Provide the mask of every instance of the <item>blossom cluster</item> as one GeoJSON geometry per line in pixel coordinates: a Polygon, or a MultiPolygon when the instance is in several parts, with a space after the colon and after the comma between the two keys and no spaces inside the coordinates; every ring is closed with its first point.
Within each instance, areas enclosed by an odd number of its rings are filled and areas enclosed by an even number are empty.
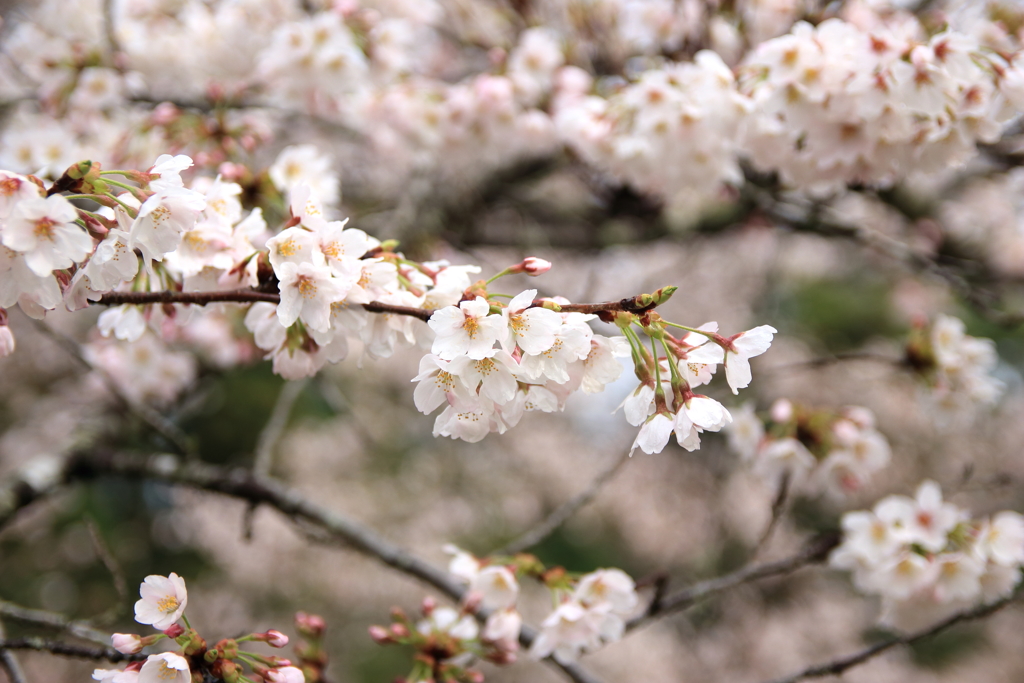
{"type": "Polygon", "coordinates": [[[595,167],[603,169],[618,181],[665,198],[671,211],[681,218],[698,214],[725,183],[737,184],[743,179],[738,166],[737,141],[739,128],[751,103],[736,90],[733,74],[717,53],[705,50],[698,53],[692,63],[673,64],[643,72],[635,81],[606,98],[591,94],[593,79],[581,69],[566,69],[561,74],[555,119],[560,133],[568,145],[595,167]]]}
{"type": "Polygon", "coordinates": [[[692,0],[603,0],[580,7],[571,0],[555,0],[538,8],[525,31],[513,12],[481,2],[458,3],[365,0],[335,3],[182,0],[175,3],[123,2],[105,12],[101,0],[80,1],[70,9],[58,0],[48,0],[31,9],[13,28],[0,63],[0,97],[17,104],[0,146],[0,166],[54,177],[77,158],[112,158],[141,165],[160,150],[189,148],[203,167],[230,166],[291,127],[290,115],[298,112],[344,126],[354,140],[349,152],[360,160],[355,182],[365,196],[413,194],[423,202],[441,187],[448,192],[526,158],[576,150],[594,170],[664,199],[681,212],[696,209],[737,178],[738,163],[746,158],[797,188],[820,190],[848,183],[880,183],[948,168],[976,154],[976,143],[994,141],[1019,112],[1024,96],[1019,42],[1001,16],[1012,16],[1007,7],[948,15],[945,30],[881,3],[846,3],[839,13],[803,13],[799,1],[757,0],[722,8],[692,0]],[[187,105],[205,100],[228,105],[209,118],[187,105]],[[250,35],[270,35],[268,41],[246,41],[250,35]],[[804,14],[821,23],[793,22],[804,14]]]}
{"type": "Polygon", "coordinates": [[[987,518],[972,519],[967,511],[943,500],[941,488],[934,481],[926,481],[919,486],[914,498],[895,495],[880,500],[872,510],[846,513],[842,518],[843,542],[829,557],[833,567],[852,571],[854,584],[861,592],[881,596],[883,603],[882,623],[901,629],[913,629],[980,602],[988,602],[1010,594],[1021,578],[1021,568],[1024,563],[1024,516],[1012,511],[1004,511],[987,518]]]}
{"type": "Polygon", "coordinates": [[[994,342],[990,339],[978,338],[966,334],[964,321],[947,315],[939,315],[930,327],[920,327],[914,331],[907,345],[907,358],[910,365],[922,375],[930,388],[930,397],[943,412],[959,414],[970,413],[973,407],[996,404],[1004,389],[1004,383],[991,375],[999,361],[994,342]]]}
{"type": "Polygon", "coordinates": [[[661,343],[666,355],[656,357],[636,342],[636,335],[627,330],[627,338],[631,340],[636,374],[641,385],[622,403],[627,422],[641,428],[630,453],[638,447],[646,453],[660,452],[674,433],[679,445],[691,452],[700,447],[700,434],[706,431],[716,432],[733,421],[732,414],[716,400],[692,390],[710,382],[719,365],[724,365],[727,382],[734,394],[749,385],[752,378],[749,359],[765,352],[769,347],[776,331],[772,326],[763,325],[727,338],[719,335],[717,322],[709,322],[698,328],[684,328],[688,333],[678,339],[667,332],[662,324],[647,332],[661,343]]]}
{"type": "Polygon", "coordinates": [[[140,586],[141,599],[135,603],[135,618],[140,624],[149,625],[162,632],[148,636],[118,633],[112,636],[113,647],[123,654],[134,655],[165,638],[172,638],[180,647],[179,652],[164,652],[149,655],[144,661],[133,661],[124,670],[95,669],[92,679],[114,683],[191,683],[195,679],[242,683],[248,680],[243,674],[243,663],[268,683],[305,683],[307,679],[303,671],[284,658],[239,650],[239,643],[251,641],[266,643],[275,648],[285,647],[290,639],[278,630],[249,634],[238,638],[222,640],[212,647],[192,628],[184,614],[188,599],[184,579],[174,573],[167,576],[149,575],[140,586]]]}
{"type": "Polygon", "coordinates": [[[622,367],[616,358],[629,354],[623,338],[610,338],[594,333],[586,322],[596,316],[573,312],[565,313],[534,305],[537,290],[526,290],[511,299],[506,307],[494,306],[481,296],[436,310],[428,324],[435,335],[430,353],[422,358],[414,398],[417,409],[427,415],[443,404],[445,408],[435,421],[434,434],[476,442],[491,432],[503,433],[518,423],[525,411],[552,412],[563,409],[568,396],[579,388],[588,393],[598,392],[621,375],[622,367]]]}
{"type": "Polygon", "coordinates": [[[806,484],[816,490],[839,495],[851,493],[861,488],[876,474],[887,466],[891,459],[891,449],[886,439],[875,427],[875,419],[872,411],[862,407],[847,407],[837,411],[810,407],[794,403],[786,399],[777,399],[763,418],[756,415],[753,404],[748,403],[733,413],[734,420],[727,428],[728,443],[758,477],[778,486],[784,479],[789,486],[798,487],[806,484]]]}
{"type": "Polygon", "coordinates": [[[414,646],[419,653],[416,666],[425,670],[414,670],[407,680],[419,681],[441,673],[449,680],[477,682],[483,678],[478,672],[464,668],[473,655],[497,664],[508,664],[516,661],[522,621],[517,605],[520,592],[519,576],[536,578],[551,590],[555,609],[545,617],[529,651],[531,657],[541,659],[552,656],[563,662],[575,661],[580,655],[622,638],[626,619],[634,613],[639,603],[634,581],[620,569],[603,569],[579,576],[570,575],[561,567],[546,568],[533,556],[524,554],[508,557],[479,558],[454,546],[446,546],[445,551],[453,555],[448,570],[465,583],[468,589],[459,609],[437,606],[430,597],[424,601],[422,610],[425,618],[414,624],[400,609],[393,610],[391,626],[371,626],[370,635],[380,644],[400,643],[414,646]],[[473,617],[486,615],[481,629],[473,617]]]}
{"type": "Polygon", "coordinates": [[[1007,121],[1017,116],[1024,101],[1023,81],[1015,67],[968,36],[947,30],[926,40],[917,21],[865,27],[832,18],[816,26],[799,22],[789,34],[760,44],[740,66],[740,89],[754,101],[752,115],[745,123],[744,147],[759,168],[778,171],[787,184],[818,191],[834,190],[848,183],[888,183],[912,169],[926,173],[943,169],[975,155],[978,142],[995,142],[1007,121]]]}

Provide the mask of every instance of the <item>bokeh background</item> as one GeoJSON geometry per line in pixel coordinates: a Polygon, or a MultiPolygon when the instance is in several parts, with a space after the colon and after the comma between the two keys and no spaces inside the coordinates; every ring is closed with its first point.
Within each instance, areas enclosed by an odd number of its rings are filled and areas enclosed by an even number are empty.
{"type": "MultiPolygon", "coordinates": [[[[335,157],[343,194],[336,213],[380,239],[398,237],[409,257],[481,264],[486,276],[531,255],[556,264],[543,278],[508,283],[508,292],[529,286],[579,302],[614,300],[673,284],[680,287],[661,315],[692,326],[715,319],[727,335],[767,323],[780,330],[769,352],[754,362],[754,383],[735,398],[713,383],[710,393],[731,408],[749,401],[763,411],[778,397],[821,407],[864,406],[873,411],[894,452],[891,465],[858,492],[840,499],[797,489],[779,527],[757,559],[791,555],[814,533],[837,529],[841,512],[869,507],[887,493],[910,494],[925,477],[938,481],[950,499],[980,515],[1024,507],[1024,336],[1019,325],[1002,324],[942,279],[866,244],[777,219],[738,193],[683,230],[657,200],[627,187],[594,185],[580,161],[564,151],[481,172],[432,166],[379,183],[386,158],[367,168],[369,150],[329,125],[299,116],[254,156],[253,167],[268,163],[287,142],[316,142],[335,157]],[[996,374],[1008,387],[999,404],[954,418],[936,411],[920,381],[898,364],[912,325],[943,312],[962,317],[970,334],[995,339],[1001,360],[996,374]],[[875,358],[841,360],[842,353],[863,351],[875,358]]],[[[292,615],[299,609],[327,619],[330,680],[349,683],[389,681],[409,671],[408,653],[375,645],[365,631],[397,604],[412,613],[430,590],[348,549],[317,544],[271,510],[257,509],[247,534],[245,503],[163,485],[106,477],[70,488],[26,510],[0,533],[0,599],[91,621],[97,628],[131,632],[136,586],[147,575],[177,572],[189,583],[189,619],[202,632],[220,637],[275,627],[293,636],[292,615]],[[105,552],[127,584],[127,596],[119,594],[105,552]]],[[[629,370],[603,394],[571,396],[564,414],[529,413],[517,428],[474,445],[431,436],[433,419],[414,410],[411,384],[420,354],[410,349],[384,361],[361,359],[359,349],[302,384],[273,456],[272,472],[319,503],[343,511],[435,564],[448,562],[441,545],[452,542],[482,556],[518,536],[580,490],[627,452],[636,434],[615,408],[635,386],[629,370]]],[[[706,434],[700,450],[689,454],[673,443],[658,455],[635,454],[589,504],[531,552],[576,572],[618,566],[642,583],[667,575],[673,588],[728,572],[751,560],[770,518],[775,490],[748,469],[720,435],[706,434]]],[[[606,681],[760,682],[859,648],[879,638],[877,601],[857,594],[845,573],[814,566],[787,577],[747,585],[659,621],[582,660],[606,681]]],[[[94,343],[96,310],[47,315],[44,329],[18,312],[10,313],[19,350],[0,361],[0,478],[69,450],[82,434],[117,426],[120,446],[142,450],[165,449],[57,339],[94,343]]],[[[1011,309],[1024,267],[992,236],[1019,229],[1013,167],[1002,159],[902,183],[887,192],[855,192],[830,202],[829,211],[967,273],[969,286],[999,285],[1011,309]]],[[[238,307],[219,310],[242,341],[218,340],[230,362],[218,362],[208,347],[199,357],[199,376],[182,394],[159,408],[195,441],[203,461],[246,467],[285,385],[246,338],[238,307]]],[[[984,622],[968,624],[845,673],[850,682],[1019,681],[1024,675],[1019,641],[1024,611],[1014,604],[984,622]]],[[[437,2],[465,53],[436,79],[451,84],[487,64],[487,50],[508,28],[478,2],[437,2]]],[[[94,664],[26,652],[19,656],[33,681],[88,681],[94,664]]],[[[558,673],[524,658],[509,669],[483,665],[489,681],[557,681],[558,673]]],[[[36,20],[29,3],[4,2],[0,51],[19,21],[36,20]]],[[[528,589],[522,611],[533,624],[546,613],[543,591],[528,589]]],[[[7,124],[19,125],[22,103],[12,100],[5,108],[7,124]]],[[[825,6],[799,4],[785,24],[825,6]]],[[[5,619],[8,635],[38,632],[5,619]]]]}

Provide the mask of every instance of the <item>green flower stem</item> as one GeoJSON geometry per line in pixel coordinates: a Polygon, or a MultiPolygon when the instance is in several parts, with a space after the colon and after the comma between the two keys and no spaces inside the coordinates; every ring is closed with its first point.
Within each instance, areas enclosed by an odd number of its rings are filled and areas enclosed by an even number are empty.
{"type": "Polygon", "coordinates": [[[141,199],[139,195],[139,188],[114,180],[107,179],[104,181],[108,184],[130,191],[134,197],[141,199]]]}
{"type": "Polygon", "coordinates": [[[484,283],[487,285],[491,284],[494,281],[506,275],[510,274],[511,270],[510,268],[502,271],[493,276],[484,283]]]}

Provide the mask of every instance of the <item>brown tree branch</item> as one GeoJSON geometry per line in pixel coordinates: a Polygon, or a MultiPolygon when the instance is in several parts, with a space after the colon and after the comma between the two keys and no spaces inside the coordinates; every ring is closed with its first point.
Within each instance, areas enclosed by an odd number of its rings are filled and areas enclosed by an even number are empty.
{"type": "Polygon", "coordinates": [[[1015,594],[994,602],[961,611],[923,630],[907,635],[891,637],[867,647],[862,650],[829,662],[808,667],[802,671],[783,678],[777,679],[771,683],[796,683],[805,679],[839,675],[851,668],[867,661],[899,645],[909,645],[923,639],[937,634],[957,624],[986,617],[1005,607],[1016,598],[1015,594]]]}
{"type": "Polygon", "coordinates": [[[140,654],[125,655],[110,647],[100,647],[80,645],[59,641],[52,641],[36,637],[26,637],[28,638],[0,639],[0,651],[11,650],[29,650],[47,652],[56,655],[96,660],[106,660],[115,663],[129,661],[140,661],[146,659],[148,655],[140,654]]]}
{"type": "Polygon", "coordinates": [[[840,541],[838,534],[827,534],[813,538],[800,552],[790,557],[777,561],[748,565],[730,574],[700,582],[682,590],[652,601],[645,612],[629,621],[626,627],[628,631],[647,624],[655,619],[688,608],[699,600],[741,585],[766,578],[786,575],[806,566],[823,562],[831,551],[840,541]]]}
{"type": "MultiPolygon", "coordinates": [[[[100,305],[114,305],[189,304],[203,306],[215,303],[250,303],[261,302],[280,303],[279,293],[261,291],[254,289],[239,289],[235,290],[200,292],[159,291],[155,292],[110,292],[103,295],[96,303],[100,305]]],[[[652,303],[643,303],[640,295],[611,302],[569,304],[560,305],[560,311],[593,314],[605,312],[620,312],[641,313],[652,310],[657,305],[652,303]]],[[[434,310],[388,304],[377,301],[361,304],[368,312],[374,313],[404,315],[428,321],[434,312],[434,310]]],[[[535,302],[533,306],[539,306],[541,302],[535,302]]]]}
{"type": "Polygon", "coordinates": [[[573,514],[592,500],[606,483],[614,476],[629,459],[629,453],[624,453],[610,467],[603,471],[583,490],[573,497],[563,503],[537,524],[503,547],[494,551],[491,555],[513,555],[534,546],[546,538],[570,518],[573,514]]]}
{"type": "Polygon", "coordinates": [[[0,615],[8,619],[24,623],[62,631],[79,638],[103,645],[109,644],[110,640],[110,634],[95,629],[85,622],[70,619],[64,615],[53,612],[25,607],[6,601],[0,600],[0,615]]]}

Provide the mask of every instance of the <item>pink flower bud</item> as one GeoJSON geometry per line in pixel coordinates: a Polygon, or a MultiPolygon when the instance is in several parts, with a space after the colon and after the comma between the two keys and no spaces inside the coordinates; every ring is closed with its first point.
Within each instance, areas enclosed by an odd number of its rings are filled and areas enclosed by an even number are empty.
{"type": "Polygon", "coordinates": [[[368,631],[371,638],[378,644],[389,644],[393,642],[390,634],[388,630],[382,626],[374,625],[369,627],[368,631]]]}
{"type": "Polygon", "coordinates": [[[392,624],[389,629],[391,634],[395,637],[400,638],[404,638],[409,636],[409,629],[403,624],[392,624]]]}
{"type": "Polygon", "coordinates": [[[171,638],[176,638],[185,633],[185,629],[181,626],[177,624],[174,624],[162,632],[166,635],[171,638]]]}
{"type": "Polygon", "coordinates": [[[479,671],[475,670],[466,670],[465,673],[466,679],[472,683],[483,683],[485,679],[483,673],[479,671]]]}
{"type": "Polygon", "coordinates": [[[127,634],[115,633],[112,637],[112,645],[117,651],[123,654],[134,654],[140,652],[143,646],[140,636],[133,634],[127,634]]]}
{"type": "Polygon", "coordinates": [[[301,670],[295,667],[290,666],[267,671],[265,678],[271,683],[305,683],[305,677],[301,670]]]}
{"type": "Polygon", "coordinates": [[[526,257],[522,263],[523,268],[525,273],[531,276],[537,276],[547,272],[551,269],[552,265],[549,261],[535,257],[526,257]]]}
{"type": "Polygon", "coordinates": [[[326,627],[326,624],[323,618],[317,615],[308,614],[304,612],[298,612],[295,616],[295,621],[296,627],[304,636],[309,637],[316,638],[321,637],[326,627]]]}
{"type": "Polygon", "coordinates": [[[12,353],[15,349],[16,343],[13,333],[7,325],[0,325],[0,357],[6,356],[12,353]]]}
{"type": "Polygon", "coordinates": [[[272,629],[265,633],[266,641],[270,646],[277,648],[284,648],[289,642],[289,637],[279,631],[272,629]]]}
{"type": "Polygon", "coordinates": [[[426,596],[422,601],[421,610],[424,616],[429,616],[434,610],[437,606],[437,600],[430,596],[426,596]]]}

